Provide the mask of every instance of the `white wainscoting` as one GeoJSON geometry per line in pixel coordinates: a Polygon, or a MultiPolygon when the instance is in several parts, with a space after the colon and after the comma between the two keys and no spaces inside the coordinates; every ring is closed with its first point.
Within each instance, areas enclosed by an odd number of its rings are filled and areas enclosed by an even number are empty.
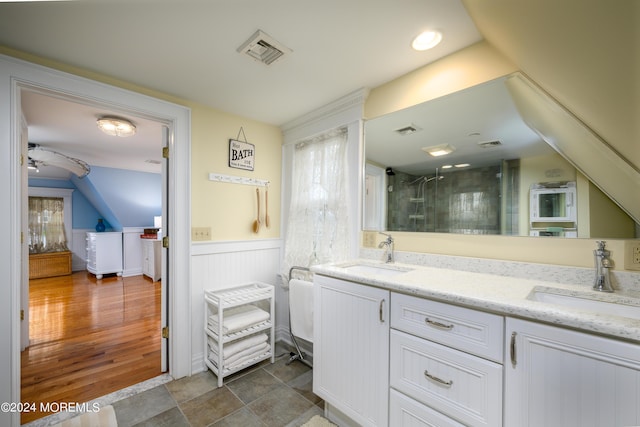
{"type": "Polygon", "coordinates": [[[199,372],[205,370],[204,357],[204,290],[216,290],[256,281],[267,283],[275,286],[275,310],[276,322],[275,327],[276,341],[281,340],[289,342],[288,311],[288,294],[281,285],[279,274],[283,243],[281,239],[265,239],[263,240],[192,243],[191,250],[192,306],[192,373],[199,372]]]}

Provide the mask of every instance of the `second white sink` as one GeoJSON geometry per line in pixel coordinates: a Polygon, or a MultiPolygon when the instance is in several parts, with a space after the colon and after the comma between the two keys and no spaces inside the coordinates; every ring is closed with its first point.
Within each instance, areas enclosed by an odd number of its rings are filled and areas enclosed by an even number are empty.
{"type": "Polygon", "coordinates": [[[541,302],[597,313],[613,315],[640,320],[640,300],[613,294],[602,295],[585,292],[583,293],[563,293],[562,291],[544,287],[537,287],[529,294],[528,299],[541,302]]]}
{"type": "Polygon", "coordinates": [[[413,269],[402,267],[398,267],[393,265],[385,264],[373,264],[358,263],[342,266],[340,267],[351,273],[368,275],[371,276],[393,276],[405,273],[410,271],[413,269]]]}

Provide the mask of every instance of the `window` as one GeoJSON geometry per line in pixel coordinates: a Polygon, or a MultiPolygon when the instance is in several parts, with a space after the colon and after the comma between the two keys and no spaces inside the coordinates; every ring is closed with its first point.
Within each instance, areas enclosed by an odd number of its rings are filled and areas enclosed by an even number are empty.
{"type": "Polygon", "coordinates": [[[29,253],[39,253],[63,251],[68,250],[65,230],[64,199],[55,197],[29,197],[29,234],[28,239],[29,253]]]}
{"type": "Polygon", "coordinates": [[[339,128],[314,138],[297,143],[293,154],[292,177],[292,191],[284,253],[284,267],[286,275],[291,266],[307,266],[318,263],[330,262],[347,258],[350,253],[350,237],[348,207],[347,128],[339,128]]]}

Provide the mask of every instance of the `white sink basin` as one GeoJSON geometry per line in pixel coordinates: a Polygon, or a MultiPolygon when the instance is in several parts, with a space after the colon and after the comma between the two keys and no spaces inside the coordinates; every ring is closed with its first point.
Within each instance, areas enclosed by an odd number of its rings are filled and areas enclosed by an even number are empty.
{"type": "Polygon", "coordinates": [[[341,268],[349,272],[349,273],[360,274],[371,276],[386,276],[384,277],[394,276],[408,272],[413,270],[411,268],[399,267],[393,265],[379,264],[381,265],[365,264],[348,264],[350,265],[341,266],[341,268]]]}
{"type": "Polygon", "coordinates": [[[534,288],[527,298],[531,300],[582,310],[640,320],[640,300],[633,298],[611,294],[602,295],[590,293],[565,293],[561,290],[556,290],[544,287],[534,288]]]}

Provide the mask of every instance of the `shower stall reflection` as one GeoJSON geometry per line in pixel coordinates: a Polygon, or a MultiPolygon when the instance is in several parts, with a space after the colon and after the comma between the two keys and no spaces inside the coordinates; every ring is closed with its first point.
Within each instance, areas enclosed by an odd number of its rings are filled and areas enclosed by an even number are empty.
{"type": "Polygon", "coordinates": [[[476,234],[501,234],[501,165],[469,169],[465,169],[442,173],[436,169],[435,173],[417,176],[397,171],[392,175],[388,175],[388,184],[387,229],[393,231],[404,231],[476,234]]]}

